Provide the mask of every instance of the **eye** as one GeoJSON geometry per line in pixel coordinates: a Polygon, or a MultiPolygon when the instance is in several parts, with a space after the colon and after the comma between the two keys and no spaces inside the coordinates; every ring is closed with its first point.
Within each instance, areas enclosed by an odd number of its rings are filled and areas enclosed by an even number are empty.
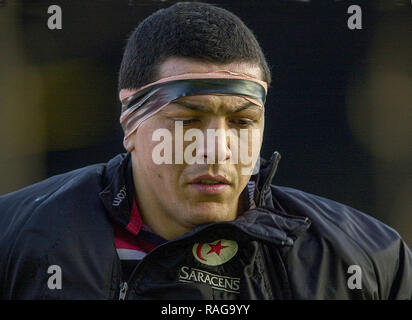
{"type": "Polygon", "coordinates": [[[176,122],[178,122],[178,121],[182,122],[183,126],[187,126],[195,123],[199,121],[199,119],[194,118],[188,119],[184,119],[178,118],[173,120],[176,122]]]}
{"type": "Polygon", "coordinates": [[[245,119],[241,118],[243,119],[235,119],[231,120],[231,122],[238,126],[244,127],[248,127],[253,125],[254,123],[254,121],[250,119],[245,119]]]}

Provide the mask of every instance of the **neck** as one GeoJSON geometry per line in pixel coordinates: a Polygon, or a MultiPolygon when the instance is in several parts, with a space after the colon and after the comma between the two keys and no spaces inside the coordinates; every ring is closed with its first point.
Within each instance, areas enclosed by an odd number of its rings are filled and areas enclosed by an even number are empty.
{"type": "MultiPolygon", "coordinates": [[[[165,213],[164,210],[157,201],[147,201],[142,199],[142,194],[139,195],[136,191],[136,199],[143,222],[153,230],[157,234],[168,240],[181,236],[196,227],[196,225],[183,225],[179,223],[173,217],[173,215],[165,213]]],[[[243,191],[233,209],[233,213],[229,214],[228,217],[234,217],[227,220],[229,221],[236,219],[236,217],[241,215],[249,209],[247,195],[243,191]]]]}

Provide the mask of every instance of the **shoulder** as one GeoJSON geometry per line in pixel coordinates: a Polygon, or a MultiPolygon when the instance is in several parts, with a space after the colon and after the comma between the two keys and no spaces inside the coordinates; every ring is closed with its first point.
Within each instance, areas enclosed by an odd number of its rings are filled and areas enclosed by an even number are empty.
{"type": "Polygon", "coordinates": [[[299,190],[287,187],[272,186],[272,193],[279,205],[292,215],[305,216],[311,220],[313,227],[321,231],[333,231],[333,235],[343,235],[350,238],[366,248],[368,246],[372,249],[380,244],[389,243],[387,242],[395,241],[400,238],[398,232],[389,226],[370,215],[344,204],[316,195],[299,190]],[[366,235],[371,235],[370,239],[365,238],[366,235]]]}
{"type": "Polygon", "coordinates": [[[42,221],[40,225],[44,225],[45,221],[51,222],[62,221],[70,215],[82,212],[101,205],[98,194],[104,186],[106,171],[112,171],[121,161],[125,155],[119,155],[107,163],[94,164],[55,176],[49,178],[6,195],[0,196],[0,229],[7,230],[9,235],[13,233],[20,232],[18,230],[26,229],[29,225],[35,225],[38,220],[42,221]]]}
{"type": "Polygon", "coordinates": [[[289,214],[308,217],[311,222],[311,227],[301,241],[305,242],[305,248],[320,253],[324,257],[328,256],[333,261],[340,264],[343,272],[351,265],[358,265],[362,267],[362,272],[368,275],[371,285],[376,287],[380,297],[400,297],[403,293],[410,298],[411,292],[411,286],[404,283],[412,280],[412,274],[411,270],[412,256],[411,252],[396,230],[368,214],[362,212],[344,204],[299,190],[286,187],[272,186],[272,194],[275,204],[279,206],[289,214]]]}
{"type": "MultiPolygon", "coordinates": [[[[3,285],[3,295],[8,296],[20,293],[19,288],[25,288],[28,281],[35,287],[40,278],[33,279],[29,277],[40,272],[46,274],[47,266],[52,264],[49,259],[63,258],[75,254],[83,254],[81,250],[91,250],[87,243],[91,233],[100,239],[106,239],[111,236],[111,225],[99,195],[104,187],[107,172],[115,170],[123,157],[117,157],[106,163],[95,164],[48,178],[35,184],[0,197],[0,269],[5,271],[0,275],[0,281],[3,285]]],[[[75,260],[66,263],[76,263],[75,260]]],[[[0,290],[0,299],[2,294],[0,290]]]]}
{"type": "Polygon", "coordinates": [[[57,194],[74,192],[79,191],[88,191],[81,188],[90,185],[104,184],[103,178],[108,170],[111,176],[116,167],[118,167],[125,157],[125,154],[119,154],[108,162],[106,163],[100,163],[87,166],[51,177],[16,191],[0,196],[0,213],[2,212],[1,209],[7,207],[19,204],[29,204],[29,201],[33,201],[38,204],[51,199],[51,197],[57,194]]]}
{"type": "Polygon", "coordinates": [[[68,172],[50,177],[46,179],[16,191],[0,196],[0,212],[8,211],[11,209],[17,210],[27,206],[32,207],[36,207],[47,201],[52,200],[54,196],[64,193],[69,193],[76,190],[76,187],[82,184],[87,184],[100,177],[104,170],[104,164],[95,164],[68,172]]]}

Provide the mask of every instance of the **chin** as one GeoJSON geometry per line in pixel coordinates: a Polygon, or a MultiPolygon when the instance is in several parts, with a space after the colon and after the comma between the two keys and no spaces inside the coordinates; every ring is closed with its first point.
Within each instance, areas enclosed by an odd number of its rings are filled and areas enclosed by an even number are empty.
{"type": "Polygon", "coordinates": [[[230,217],[227,207],[220,204],[212,203],[214,204],[203,204],[201,207],[197,206],[190,215],[192,217],[196,224],[212,223],[216,222],[229,221],[235,219],[230,217]]]}

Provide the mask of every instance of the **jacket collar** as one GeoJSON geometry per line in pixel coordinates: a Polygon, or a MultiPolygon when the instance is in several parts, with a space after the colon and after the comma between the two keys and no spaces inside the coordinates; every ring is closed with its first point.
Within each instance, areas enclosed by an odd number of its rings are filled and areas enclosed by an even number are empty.
{"type": "Polygon", "coordinates": [[[132,171],[131,153],[124,153],[118,155],[107,163],[103,179],[104,189],[99,194],[100,197],[108,213],[110,218],[122,226],[126,228],[130,221],[133,205],[135,192],[132,171]]]}
{"type": "Polygon", "coordinates": [[[272,196],[270,186],[276,173],[277,168],[281,157],[279,153],[276,150],[268,161],[260,157],[260,166],[258,174],[251,177],[251,181],[254,181],[255,185],[254,194],[254,199],[256,206],[260,207],[265,206],[273,207],[272,202],[272,196]]]}

